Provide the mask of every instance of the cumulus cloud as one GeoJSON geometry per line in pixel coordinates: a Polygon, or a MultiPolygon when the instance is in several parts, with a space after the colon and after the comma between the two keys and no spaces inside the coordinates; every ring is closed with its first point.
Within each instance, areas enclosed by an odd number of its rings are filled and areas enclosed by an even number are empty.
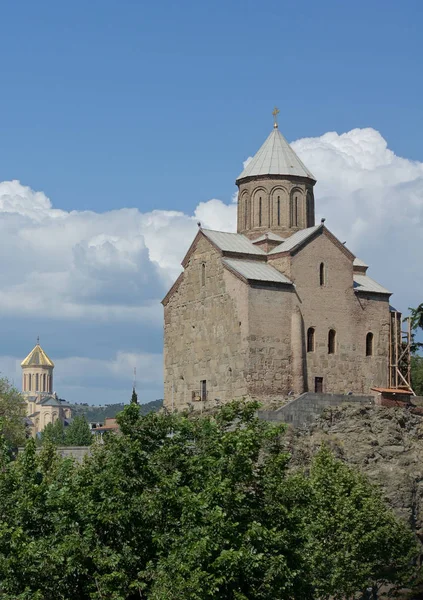
{"type": "MultiPolygon", "coordinates": [[[[0,235],[3,253],[0,293],[0,318],[16,325],[21,340],[26,338],[23,331],[32,331],[29,323],[42,320],[43,328],[58,334],[49,336],[47,349],[56,360],[56,382],[69,392],[72,400],[85,401],[123,400],[115,396],[128,388],[128,371],[135,365],[152,399],[161,395],[162,366],[160,352],[162,329],[162,312],[160,301],[181,270],[180,263],[197,230],[197,220],[206,228],[234,231],[236,226],[236,194],[228,205],[218,199],[200,202],[192,216],[179,211],[154,211],[142,213],[135,209],[122,209],[99,214],[91,211],[58,211],[43,192],[33,190],[17,181],[0,182],[0,235]]],[[[392,301],[402,310],[423,300],[423,278],[420,265],[423,236],[423,163],[396,156],[379,132],[367,127],[340,134],[329,132],[320,137],[297,140],[291,145],[317,178],[316,195],[317,218],[326,217],[326,225],[355,253],[371,265],[370,274],[395,293],[392,301]]],[[[0,357],[0,370],[20,382],[19,363],[23,356],[10,356],[8,349],[3,343],[5,356],[0,357]]],[[[31,347],[24,347],[22,355],[29,351],[31,347]]]]}

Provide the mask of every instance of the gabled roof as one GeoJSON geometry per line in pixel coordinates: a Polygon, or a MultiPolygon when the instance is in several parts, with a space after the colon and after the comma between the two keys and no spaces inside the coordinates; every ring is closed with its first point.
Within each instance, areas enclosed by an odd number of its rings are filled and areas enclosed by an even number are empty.
{"type": "Polygon", "coordinates": [[[321,228],[323,228],[323,224],[319,224],[309,228],[298,231],[292,235],[276,247],[272,249],[269,253],[269,255],[278,253],[283,252],[288,252],[294,249],[303,242],[305,241],[321,228]]]}
{"type": "Polygon", "coordinates": [[[48,396],[39,402],[40,405],[47,406],[62,406],[62,403],[57,399],[51,396],[48,396]]]}
{"type": "Polygon", "coordinates": [[[359,292],[363,292],[380,294],[391,295],[391,292],[379,284],[367,275],[354,274],[353,278],[354,282],[354,291],[359,292]]]}
{"type": "Polygon", "coordinates": [[[325,234],[347,257],[353,261],[355,257],[346,246],[342,243],[325,227],[323,223],[306,229],[300,230],[295,233],[286,240],[271,250],[268,254],[268,256],[275,255],[282,253],[291,253],[297,250],[315,235],[319,232],[325,234]]]}
{"type": "Polygon", "coordinates": [[[291,147],[285,138],[276,126],[272,131],[264,143],[236,180],[262,175],[288,175],[307,178],[316,181],[313,175],[302,162],[291,147]]]}
{"type": "Polygon", "coordinates": [[[38,342],[33,349],[28,355],[21,363],[21,367],[38,366],[43,366],[54,367],[54,364],[41,347],[38,342]]]}
{"type": "Polygon", "coordinates": [[[262,249],[257,247],[244,235],[236,233],[230,233],[204,229],[201,229],[202,233],[216,246],[223,252],[234,252],[242,254],[263,255],[267,255],[262,249]]]}
{"type": "Polygon", "coordinates": [[[222,261],[225,266],[248,281],[259,281],[286,284],[292,284],[292,282],[284,275],[272,266],[260,261],[227,258],[223,258],[222,261]]]}
{"type": "Polygon", "coordinates": [[[368,268],[368,265],[363,261],[357,257],[354,259],[353,266],[358,267],[368,268]]]}
{"type": "Polygon", "coordinates": [[[254,245],[255,244],[259,242],[266,241],[266,240],[282,242],[287,238],[282,237],[279,235],[271,231],[269,231],[262,235],[252,241],[254,245]]]}

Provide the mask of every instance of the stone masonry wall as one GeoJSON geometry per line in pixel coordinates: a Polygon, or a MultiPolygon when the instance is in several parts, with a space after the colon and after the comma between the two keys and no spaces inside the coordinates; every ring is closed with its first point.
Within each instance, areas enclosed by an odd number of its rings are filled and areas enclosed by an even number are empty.
{"type": "Polygon", "coordinates": [[[247,298],[248,286],[224,268],[218,251],[204,238],[201,237],[186,266],[182,282],[165,307],[165,332],[164,348],[165,384],[164,406],[170,409],[187,409],[190,405],[195,409],[202,409],[246,394],[246,375],[245,371],[246,343],[248,332],[248,303],[247,298]],[[199,401],[202,379],[207,382],[207,402],[199,401]]]}
{"type": "Polygon", "coordinates": [[[292,400],[277,410],[273,411],[258,411],[259,418],[268,421],[274,421],[286,423],[296,427],[302,427],[311,423],[321,415],[324,410],[350,404],[372,406],[374,402],[373,396],[347,396],[339,394],[318,394],[307,392],[292,400]]]}
{"type": "Polygon", "coordinates": [[[314,391],[315,377],[323,377],[323,392],[344,393],[352,392],[360,394],[368,394],[372,386],[387,386],[387,371],[389,344],[389,299],[378,295],[357,295],[353,288],[353,263],[325,234],[321,234],[311,242],[292,258],[291,277],[295,284],[299,308],[304,322],[304,343],[307,390],[314,391]],[[306,337],[309,326],[315,328],[315,340],[314,351],[306,352],[306,337]],[[330,328],[336,332],[335,353],[328,354],[328,336],[330,328]],[[366,356],[366,336],[368,332],[373,332],[373,356],[366,356]],[[320,263],[324,263],[325,277],[325,285],[320,285],[320,263]]]}

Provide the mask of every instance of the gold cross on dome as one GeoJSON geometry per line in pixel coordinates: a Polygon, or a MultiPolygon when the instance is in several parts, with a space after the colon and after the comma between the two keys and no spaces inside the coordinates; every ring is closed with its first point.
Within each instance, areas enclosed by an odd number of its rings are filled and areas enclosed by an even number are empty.
{"type": "Polygon", "coordinates": [[[280,112],[280,110],[276,107],[275,107],[272,113],[272,114],[274,118],[274,128],[278,128],[278,126],[277,117],[280,112]]]}

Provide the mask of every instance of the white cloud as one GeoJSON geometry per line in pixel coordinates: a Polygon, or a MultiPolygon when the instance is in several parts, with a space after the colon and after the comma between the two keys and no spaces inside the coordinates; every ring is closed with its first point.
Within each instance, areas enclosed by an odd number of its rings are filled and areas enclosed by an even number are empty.
{"type": "MultiPolygon", "coordinates": [[[[56,360],[56,381],[72,393],[79,394],[72,400],[87,401],[79,396],[84,386],[90,387],[88,401],[104,399],[106,389],[119,385],[119,374],[126,372],[135,359],[148,366],[142,372],[151,393],[160,395],[161,379],[161,359],[159,354],[138,354],[148,346],[159,348],[162,328],[162,312],[160,301],[181,270],[180,263],[197,231],[197,220],[206,228],[233,231],[236,225],[236,195],[228,205],[217,199],[199,203],[193,215],[177,211],[156,211],[141,213],[135,209],[122,209],[103,213],[57,210],[43,192],[37,192],[17,181],[0,183],[0,237],[3,249],[0,294],[0,317],[14,323],[17,331],[26,328],[31,321],[54,320],[56,329],[64,335],[79,325],[81,356],[56,360]],[[106,347],[101,347],[102,360],[96,339],[98,328],[107,326],[109,336],[106,347]],[[138,333],[129,341],[131,328],[138,333]],[[92,378],[88,386],[87,371],[92,378]]],[[[317,178],[316,193],[317,218],[326,217],[326,225],[355,253],[371,265],[370,275],[394,292],[393,302],[402,310],[423,301],[423,277],[420,265],[423,239],[423,163],[396,156],[379,133],[368,127],[341,134],[330,132],[320,137],[297,140],[291,145],[317,178]]],[[[22,346],[22,356],[0,357],[0,370],[19,380],[19,362],[31,348],[22,346]]],[[[67,339],[57,339],[54,344],[66,355],[67,339]]]]}

